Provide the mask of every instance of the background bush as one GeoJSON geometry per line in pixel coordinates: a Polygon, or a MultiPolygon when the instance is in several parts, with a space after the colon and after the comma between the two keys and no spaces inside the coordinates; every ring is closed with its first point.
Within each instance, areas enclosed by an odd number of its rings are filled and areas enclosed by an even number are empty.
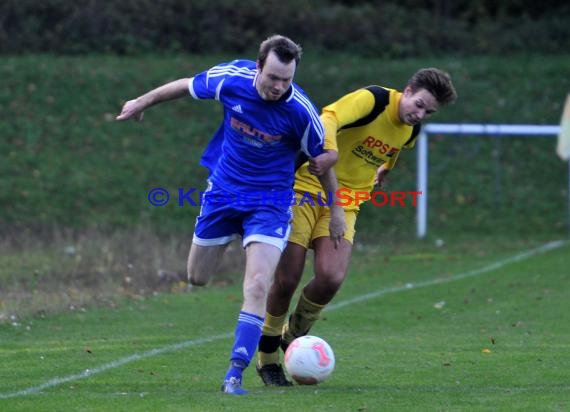
{"type": "Polygon", "coordinates": [[[204,54],[223,52],[243,52],[257,46],[261,39],[275,32],[286,34],[313,50],[319,48],[328,51],[344,51],[365,56],[388,57],[430,56],[451,53],[458,55],[488,54],[501,55],[525,52],[558,53],[566,51],[570,37],[570,4],[561,0],[539,2],[528,0],[489,1],[473,0],[441,0],[436,2],[413,0],[384,1],[282,0],[192,0],[79,0],[72,2],[64,0],[5,0],[0,3],[0,53],[48,52],[62,54],[102,53],[132,54],[162,51],[204,54]]]}

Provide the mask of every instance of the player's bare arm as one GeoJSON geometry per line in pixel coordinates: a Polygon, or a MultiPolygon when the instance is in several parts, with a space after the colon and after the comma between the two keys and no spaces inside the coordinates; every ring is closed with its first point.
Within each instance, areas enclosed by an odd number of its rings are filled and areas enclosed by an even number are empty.
{"type": "Polygon", "coordinates": [[[321,184],[326,193],[330,193],[332,197],[329,208],[331,215],[331,220],[329,224],[330,237],[333,241],[336,249],[337,248],[344,236],[346,229],[346,224],[344,210],[338,203],[338,199],[336,195],[338,188],[338,182],[334,170],[331,166],[323,175],[318,177],[321,184]]]}
{"type": "Polygon", "coordinates": [[[316,176],[321,176],[337,162],[338,158],[338,152],[334,150],[325,150],[324,153],[309,160],[309,165],[308,169],[310,173],[316,176]]]}
{"type": "Polygon", "coordinates": [[[384,186],[384,181],[385,177],[389,174],[390,170],[386,168],[385,164],[382,164],[377,170],[375,178],[374,184],[381,188],[384,186]]]}
{"type": "Polygon", "coordinates": [[[183,78],[166,84],[154,89],[135,99],[127,101],[124,105],[121,112],[116,118],[116,120],[123,120],[134,119],[138,121],[142,121],[144,114],[144,110],[154,105],[162,102],[176,99],[184,96],[189,95],[188,85],[189,79],[187,78],[183,78]]]}

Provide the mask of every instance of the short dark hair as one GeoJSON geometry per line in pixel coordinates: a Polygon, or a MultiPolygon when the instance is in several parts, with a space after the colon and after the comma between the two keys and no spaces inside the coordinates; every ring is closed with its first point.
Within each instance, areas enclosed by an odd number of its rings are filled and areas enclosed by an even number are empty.
{"type": "Polygon", "coordinates": [[[280,35],[272,35],[262,42],[260,46],[257,59],[261,68],[263,67],[268,56],[271,51],[274,51],[280,61],[284,63],[289,63],[293,60],[295,60],[296,64],[299,64],[302,54],[302,47],[287,37],[280,35]]]}
{"type": "Polygon", "coordinates": [[[425,68],[419,70],[409,79],[408,83],[413,93],[414,93],[421,89],[425,89],[432,94],[440,105],[445,105],[453,103],[457,98],[457,94],[452,82],[451,77],[448,73],[436,68],[425,68]]]}

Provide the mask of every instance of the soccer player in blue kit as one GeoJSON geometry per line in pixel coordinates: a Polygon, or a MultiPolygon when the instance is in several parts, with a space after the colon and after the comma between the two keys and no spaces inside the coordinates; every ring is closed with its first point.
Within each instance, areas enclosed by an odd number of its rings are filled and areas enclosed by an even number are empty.
{"type": "MultiPolygon", "coordinates": [[[[326,193],[336,193],[337,184],[330,156],[318,156],[324,153],[324,130],[315,106],[292,80],[302,53],[301,47],[288,38],[280,35],[273,35],[261,43],[256,61],[240,60],[220,64],[190,78],[184,78],[168,83],[125,103],[116,120],[142,120],[144,110],[155,104],[191,95],[195,99],[215,99],[224,106],[223,122],[203,154],[201,164],[211,171],[200,214],[197,218],[188,260],[188,280],[195,285],[205,285],[215,271],[225,249],[230,242],[240,236],[246,252],[246,264],[243,285],[243,303],[238,317],[230,363],[221,388],[224,393],[239,395],[247,393],[242,387],[242,375],[253,357],[260,337],[265,315],[267,297],[280,256],[287,242],[290,229],[295,157],[300,150],[312,159],[311,170],[320,180],[326,193]],[[238,201],[250,195],[250,201],[238,201]]],[[[342,239],[345,228],[343,208],[332,202],[330,232],[331,238],[337,243],[342,239]]]]}

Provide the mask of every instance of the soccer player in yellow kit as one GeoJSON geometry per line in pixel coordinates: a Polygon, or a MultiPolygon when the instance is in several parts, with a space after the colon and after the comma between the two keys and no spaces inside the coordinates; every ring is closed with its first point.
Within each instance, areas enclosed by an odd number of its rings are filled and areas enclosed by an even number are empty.
{"type": "Polygon", "coordinates": [[[307,334],[323,309],[333,298],[345,279],[355,233],[355,224],[359,208],[358,193],[370,193],[376,184],[381,185],[384,178],[395,165],[402,148],[413,148],[420,129],[420,122],[437,111],[440,107],[454,102],[457,96],[450,75],[436,68],[426,68],[418,71],[411,77],[403,91],[377,86],[370,86],[351,92],[323,109],[321,119],[325,127],[325,149],[337,150],[320,157],[320,162],[325,162],[324,156],[339,157],[335,167],[339,190],[343,191],[343,204],[346,221],[346,230],[343,239],[335,242],[329,235],[330,212],[324,201],[319,182],[314,174],[319,166],[314,160],[304,163],[296,172],[294,187],[297,201],[293,208],[293,220],[292,229],[286,248],[281,257],[269,295],[266,314],[258,350],[257,371],[265,384],[275,386],[290,386],[280,362],[279,347],[286,348],[294,338],[307,334]],[[289,304],[302,277],[307,251],[311,247],[314,251],[314,276],[304,287],[294,312],[288,317],[289,304]]]}

